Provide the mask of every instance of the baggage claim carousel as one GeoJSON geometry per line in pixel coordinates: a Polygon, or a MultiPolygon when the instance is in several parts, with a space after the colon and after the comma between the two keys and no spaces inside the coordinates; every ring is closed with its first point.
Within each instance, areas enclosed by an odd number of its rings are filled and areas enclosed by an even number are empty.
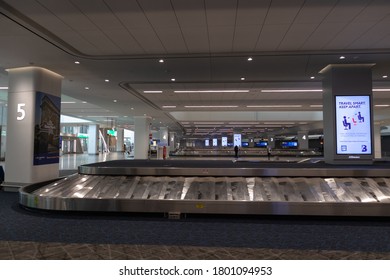
{"type": "Polygon", "coordinates": [[[78,174],[76,174],[54,180],[30,185],[20,189],[20,205],[35,209],[70,211],[133,212],[143,212],[166,213],[171,218],[179,218],[182,213],[223,214],[288,215],[364,216],[390,216],[390,163],[384,162],[371,165],[338,166],[321,163],[231,161],[145,160],[119,160],[79,166],[78,174]]]}

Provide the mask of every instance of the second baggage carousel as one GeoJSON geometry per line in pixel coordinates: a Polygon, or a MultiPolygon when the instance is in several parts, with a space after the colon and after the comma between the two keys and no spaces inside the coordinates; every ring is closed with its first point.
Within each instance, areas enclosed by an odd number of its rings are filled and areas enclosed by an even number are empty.
{"type": "Polygon", "coordinates": [[[390,164],[385,162],[361,166],[337,166],[318,163],[235,161],[137,160],[120,160],[80,166],[77,174],[47,182],[30,185],[20,190],[20,204],[30,208],[50,210],[76,211],[153,212],[167,213],[172,217],[176,217],[183,213],[223,214],[307,215],[368,216],[390,216],[390,164]]]}

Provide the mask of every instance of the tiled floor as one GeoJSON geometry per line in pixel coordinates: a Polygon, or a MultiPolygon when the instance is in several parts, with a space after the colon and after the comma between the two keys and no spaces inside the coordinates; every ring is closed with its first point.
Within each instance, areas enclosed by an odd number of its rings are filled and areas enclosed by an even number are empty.
{"type": "Polygon", "coordinates": [[[79,244],[47,243],[8,241],[0,241],[0,259],[27,260],[49,260],[53,259],[58,260],[135,260],[202,260],[257,260],[261,259],[274,260],[326,260],[335,259],[358,260],[386,260],[390,259],[390,253],[355,252],[343,251],[310,250],[276,249],[242,248],[178,246],[131,245],[103,244],[79,244]]]}

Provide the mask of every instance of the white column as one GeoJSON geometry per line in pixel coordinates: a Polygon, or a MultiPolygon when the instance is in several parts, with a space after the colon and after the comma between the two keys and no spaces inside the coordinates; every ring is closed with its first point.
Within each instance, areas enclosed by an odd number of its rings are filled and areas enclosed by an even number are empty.
{"type": "Polygon", "coordinates": [[[124,152],[124,129],[122,128],[117,128],[117,134],[116,151],[119,152],[124,152]]]}
{"type": "Polygon", "coordinates": [[[160,127],[159,132],[160,146],[168,146],[168,128],[166,127],[160,127]]]}
{"type": "Polygon", "coordinates": [[[99,125],[89,125],[88,130],[88,154],[91,155],[95,155],[99,154],[99,146],[98,148],[99,142],[99,125]]]}
{"type": "Polygon", "coordinates": [[[268,134],[267,136],[268,140],[267,147],[271,149],[274,149],[275,147],[275,135],[271,134],[268,134]]]}
{"type": "Polygon", "coordinates": [[[308,135],[308,131],[298,131],[298,136],[297,134],[298,140],[298,146],[299,150],[307,150],[309,147],[308,135]]]}
{"type": "Polygon", "coordinates": [[[147,116],[136,116],[134,117],[135,129],[134,134],[135,138],[134,147],[134,159],[148,159],[149,145],[149,141],[150,127],[151,117],[147,116]]]}
{"type": "Polygon", "coordinates": [[[4,189],[11,190],[29,184],[48,180],[58,178],[59,174],[59,153],[60,119],[61,88],[62,76],[43,68],[35,67],[24,67],[20,68],[8,69],[9,75],[8,106],[7,129],[7,141],[5,165],[5,182],[3,183],[4,189]]]}
{"type": "Polygon", "coordinates": [[[375,159],[379,159],[382,158],[381,143],[381,127],[380,123],[374,123],[374,150],[375,152],[374,157],[375,159]]]}
{"type": "Polygon", "coordinates": [[[169,143],[170,151],[174,151],[176,148],[176,133],[174,132],[169,132],[169,143]]]}

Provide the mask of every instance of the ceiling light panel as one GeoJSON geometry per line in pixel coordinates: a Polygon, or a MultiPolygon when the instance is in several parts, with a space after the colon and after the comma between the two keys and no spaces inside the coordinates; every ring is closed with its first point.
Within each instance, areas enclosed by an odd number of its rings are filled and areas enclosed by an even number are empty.
{"type": "Polygon", "coordinates": [[[247,93],[250,91],[248,90],[176,90],[173,92],[178,93],[247,93]]]}

